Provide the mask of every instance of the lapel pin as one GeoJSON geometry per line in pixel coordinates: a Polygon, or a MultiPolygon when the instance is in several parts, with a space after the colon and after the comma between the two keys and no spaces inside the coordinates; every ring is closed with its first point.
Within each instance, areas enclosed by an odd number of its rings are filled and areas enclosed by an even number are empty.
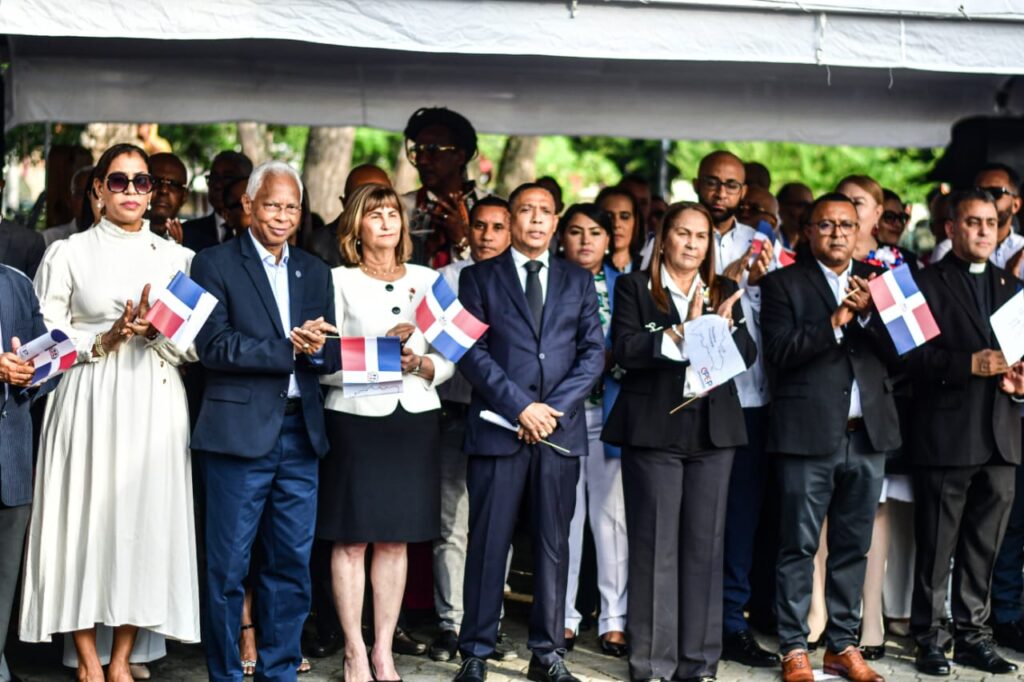
{"type": "Polygon", "coordinates": [[[302,275],[301,271],[297,270],[295,272],[295,277],[297,278],[301,278],[302,276],[302,275]]]}

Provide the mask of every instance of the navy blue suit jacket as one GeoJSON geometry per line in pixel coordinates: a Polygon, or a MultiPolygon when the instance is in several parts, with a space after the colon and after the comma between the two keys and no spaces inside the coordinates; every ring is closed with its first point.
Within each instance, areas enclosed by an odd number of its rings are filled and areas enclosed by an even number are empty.
{"type": "Polygon", "coordinates": [[[215,216],[212,214],[186,221],[182,224],[183,236],[182,245],[198,253],[206,249],[219,245],[215,216]]]}
{"type": "MultiPolygon", "coordinates": [[[[32,422],[30,412],[31,403],[58,383],[55,378],[34,390],[0,383],[0,502],[7,506],[17,506],[30,503],[32,498],[32,422]]],[[[11,337],[17,336],[23,344],[47,332],[31,282],[23,273],[8,266],[0,265],[0,331],[3,335],[0,350],[11,351],[11,337]]]]}
{"type": "Polygon", "coordinates": [[[500,456],[514,454],[523,446],[514,433],[484,421],[478,416],[482,410],[491,410],[514,423],[523,409],[533,402],[543,402],[564,413],[558,427],[548,440],[569,450],[575,457],[588,452],[583,402],[600,378],[604,368],[604,340],[598,314],[598,300],[591,273],[560,258],[550,258],[546,298],[540,331],[535,327],[509,248],[501,255],[466,268],[460,274],[459,297],[465,309],[491,327],[460,361],[459,369],[473,386],[473,391],[464,447],[468,454],[500,456]]]}
{"type": "MultiPolygon", "coordinates": [[[[324,422],[324,407],[318,376],[340,370],[340,352],[337,340],[328,340],[319,360],[300,354],[296,359],[287,332],[282,327],[276,303],[262,262],[248,234],[197,254],[192,263],[191,277],[220,301],[195,340],[200,361],[207,370],[204,393],[191,444],[193,449],[247,457],[265,456],[276,443],[281,429],[290,374],[295,371],[302,396],[303,414],[313,449],[322,457],[329,449],[324,422]]],[[[333,325],[335,321],[333,287],[329,269],[323,262],[300,249],[291,246],[288,266],[290,314],[293,327],[321,316],[333,325]]]]}

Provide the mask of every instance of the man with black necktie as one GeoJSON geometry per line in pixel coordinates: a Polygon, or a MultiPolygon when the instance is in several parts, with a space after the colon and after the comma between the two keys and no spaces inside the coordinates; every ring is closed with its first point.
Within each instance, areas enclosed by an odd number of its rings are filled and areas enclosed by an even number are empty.
{"type": "Polygon", "coordinates": [[[916,666],[920,672],[941,677],[951,674],[943,649],[954,640],[954,661],[992,673],[1010,673],[1018,668],[996,653],[989,624],[991,583],[996,554],[1005,531],[1014,494],[1014,466],[1020,465],[1020,395],[1024,393],[1021,362],[1008,365],[990,325],[990,316],[1016,294],[1021,285],[1015,277],[988,261],[997,243],[997,207],[991,195],[978,189],[955,194],[951,201],[952,222],[946,225],[952,249],[946,257],[915,276],[942,333],[908,356],[908,367],[916,385],[911,424],[918,437],[913,450],[916,556],[911,625],[918,647],[916,666]],[[953,563],[952,636],[943,623],[951,559],[953,563]]]}
{"type": "Polygon", "coordinates": [[[518,187],[511,195],[511,248],[500,255],[464,269],[460,277],[460,297],[465,309],[491,327],[460,361],[459,369],[474,388],[467,418],[465,450],[468,455],[469,533],[463,596],[465,608],[458,643],[463,662],[455,679],[461,682],[483,682],[487,673],[485,660],[492,655],[497,640],[508,552],[521,500],[528,491],[531,508],[531,535],[534,548],[534,587],[528,646],[533,651],[527,677],[542,682],[579,682],[564,666],[564,617],[568,567],[568,534],[574,510],[581,455],[588,453],[583,403],[604,369],[604,341],[598,314],[598,300],[591,273],[550,255],[549,245],[557,225],[554,197],[546,188],[532,183],[518,187]],[[490,410],[519,426],[516,434],[481,419],[481,411],[490,410]]]}

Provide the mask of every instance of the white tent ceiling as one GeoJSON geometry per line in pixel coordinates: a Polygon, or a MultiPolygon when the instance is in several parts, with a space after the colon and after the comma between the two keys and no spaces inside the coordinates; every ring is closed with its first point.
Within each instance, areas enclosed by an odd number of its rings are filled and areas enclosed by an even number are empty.
{"type": "Polygon", "coordinates": [[[245,120],[295,124],[366,125],[399,130],[413,109],[441,103],[464,113],[484,132],[602,134],[652,138],[765,139],[904,146],[944,145],[952,122],[964,116],[993,113],[997,93],[1009,89],[1011,109],[1024,110],[1024,86],[1014,89],[1012,77],[1024,72],[1024,0],[951,1],[729,0],[714,3],[661,0],[374,0],[149,0],[127,6],[107,0],[0,0],[0,34],[8,35],[7,126],[43,121],[141,120],[182,123],[245,120]]]}

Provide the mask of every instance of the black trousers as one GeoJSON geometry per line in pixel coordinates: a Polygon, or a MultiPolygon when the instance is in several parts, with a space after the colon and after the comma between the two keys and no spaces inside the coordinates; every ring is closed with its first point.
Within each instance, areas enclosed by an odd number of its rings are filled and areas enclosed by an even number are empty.
{"type": "Polygon", "coordinates": [[[825,596],[829,620],[824,633],[825,645],[834,653],[858,644],[862,593],[867,554],[871,541],[873,524],[884,479],[885,454],[873,452],[866,432],[861,430],[844,435],[836,452],[820,456],[779,455],[778,462],[780,489],[780,529],[777,580],[778,635],[781,653],[807,648],[808,627],[807,620],[812,594],[813,560],[819,545],[822,523],[828,519],[825,596]]]}
{"type": "Polygon", "coordinates": [[[565,457],[545,445],[523,446],[516,454],[508,456],[469,456],[467,483],[469,499],[469,535],[463,589],[464,611],[460,633],[459,648],[463,657],[487,658],[494,650],[500,622],[509,551],[522,497],[528,486],[530,505],[530,528],[534,559],[533,602],[529,623],[528,645],[534,656],[547,667],[561,659],[564,652],[565,595],[568,577],[568,536],[575,505],[580,462],[578,457],[565,457]]]}
{"type": "Polygon", "coordinates": [[[956,644],[973,644],[992,634],[987,622],[990,611],[990,592],[997,553],[1007,526],[1014,495],[1015,479],[1014,466],[1003,463],[968,467],[921,467],[914,472],[916,563],[911,625],[915,638],[920,646],[945,646],[952,636],[940,623],[945,614],[945,603],[951,558],[953,562],[951,605],[956,644]]]}
{"type": "Polygon", "coordinates": [[[723,553],[728,492],[734,449],[710,450],[687,455],[663,451],[624,447],[621,461],[627,526],[629,562],[627,633],[630,644],[630,671],[633,679],[677,679],[715,675],[722,648],[723,578],[723,553]]]}

